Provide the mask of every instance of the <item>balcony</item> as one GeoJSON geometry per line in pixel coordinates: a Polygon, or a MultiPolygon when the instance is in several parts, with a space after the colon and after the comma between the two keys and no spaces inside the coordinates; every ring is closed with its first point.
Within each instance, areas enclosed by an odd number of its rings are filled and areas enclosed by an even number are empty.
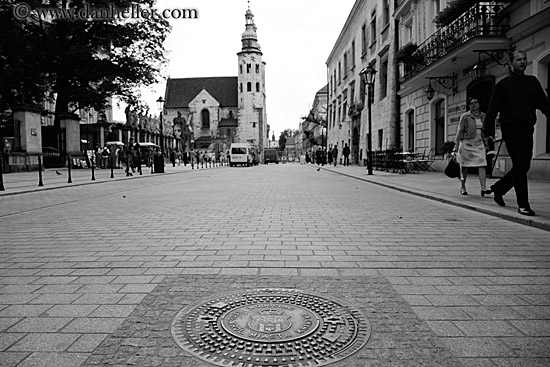
{"type": "Polygon", "coordinates": [[[476,4],[448,25],[440,28],[431,36],[418,46],[417,50],[413,53],[413,57],[420,62],[413,64],[404,64],[401,70],[402,81],[405,82],[417,74],[424,69],[451,54],[465,44],[475,42],[476,39],[483,40],[484,48],[491,44],[491,39],[495,40],[494,47],[496,48],[507,42],[506,33],[509,29],[509,14],[503,11],[508,2],[490,1],[492,2],[480,2],[476,4]]]}

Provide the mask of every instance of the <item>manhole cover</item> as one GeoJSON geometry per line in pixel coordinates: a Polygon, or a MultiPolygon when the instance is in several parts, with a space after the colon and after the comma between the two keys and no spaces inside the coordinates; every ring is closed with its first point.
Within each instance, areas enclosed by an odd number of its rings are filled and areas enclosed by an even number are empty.
{"type": "Polygon", "coordinates": [[[220,366],[323,366],[345,358],[356,352],[366,344],[371,334],[370,323],[361,312],[337,299],[292,289],[259,289],[255,290],[224,293],[198,301],[186,307],[178,313],[172,324],[172,335],[177,344],[184,350],[205,361],[220,366]]]}

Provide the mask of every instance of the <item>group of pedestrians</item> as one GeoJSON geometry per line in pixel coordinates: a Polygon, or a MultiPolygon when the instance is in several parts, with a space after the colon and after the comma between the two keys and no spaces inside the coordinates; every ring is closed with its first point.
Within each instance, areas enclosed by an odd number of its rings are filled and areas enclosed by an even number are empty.
{"type": "MultiPolygon", "coordinates": [[[[306,163],[313,163],[319,165],[323,165],[325,164],[337,166],[338,162],[338,157],[339,151],[337,142],[334,146],[330,145],[328,151],[323,148],[317,149],[314,155],[310,155],[307,151],[305,158],[306,163]],[[312,156],[314,157],[312,160],[312,156]]],[[[342,166],[349,166],[349,157],[351,153],[350,148],[346,142],[342,151],[342,166]]]]}
{"type": "Polygon", "coordinates": [[[536,77],[524,74],[527,66],[527,57],[525,51],[517,50],[511,54],[509,64],[510,74],[495,85],[486,115],[480,111],[479,99],[476,95],[467,99],[467,112],[461,116],[454,149],[461,167],[460,188],[460,194],[468,195],[466,188],[466,179],[469,168],[477,168],[481,189],[481,196],[492,194],[495,202],[500,206],[505,206],[503,196],[514,188],[517,197],[518,213],[527,216],[534,216],[535,212],[531,208],[529,201],[527,175],[533,155],[533,142],[534,126],[536,122],[536,109],[540,110],[550,121],[550,102],[540,83],[536,77]],[[502,136],[512,163],[512,168],[488,190],[486,186],[487,146],[494,141],[495,129],[495,121],[498,115],[502,136]]]}

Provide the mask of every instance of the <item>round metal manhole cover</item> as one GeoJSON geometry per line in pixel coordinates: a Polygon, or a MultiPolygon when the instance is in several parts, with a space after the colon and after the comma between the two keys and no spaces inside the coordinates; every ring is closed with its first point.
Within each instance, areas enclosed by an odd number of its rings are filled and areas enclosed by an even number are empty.
{"type": "Polygon", "coordinates": [[[274,289],[270,288],[226,293],[203,299],[186,307],[179,312],[173,321],[171,330],[173,338],[182,349],[203,360],[219,366],[322,366],[344,359],[361,349],[367,342],[371,334],[371,326],[366,317],[357,309],[337,299],[293,289],[274,289]]]}

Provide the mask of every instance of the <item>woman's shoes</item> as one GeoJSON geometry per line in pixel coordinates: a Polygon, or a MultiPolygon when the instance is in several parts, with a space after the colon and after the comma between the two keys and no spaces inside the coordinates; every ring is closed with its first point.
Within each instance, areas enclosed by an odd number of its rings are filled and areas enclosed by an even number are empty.
{"type": "Polygon", "coordinates": [[[460,194],[463,195],[468,195],[468,194],[465,188],[461,188],[460,190],[460,194]]]}
{"type": "Polygon", "coordinates": [[[484,197],[486,195],[488,195],[492,193],[492,190],[481,190],[481,196],[484,197]]]}

